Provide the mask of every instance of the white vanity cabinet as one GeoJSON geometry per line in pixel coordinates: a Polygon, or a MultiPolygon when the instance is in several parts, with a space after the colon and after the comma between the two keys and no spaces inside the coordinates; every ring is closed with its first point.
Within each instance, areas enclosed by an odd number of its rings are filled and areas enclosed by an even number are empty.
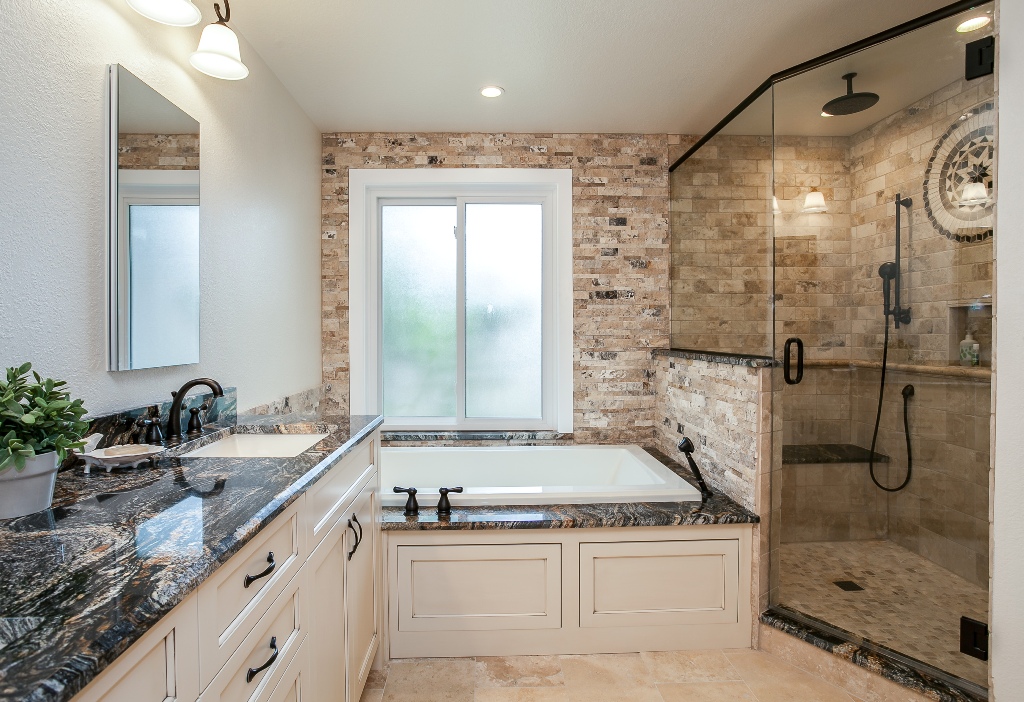
{"type": "Polygon", "coordinates": [[[361,442],[217,570],[188,597],[74,698],[74,702],[354,702],[358,702],[381,637],[381,547],[378,469],[379,431],[361,442]]]}
{"type": "Polygon", "coordinates": [[[313,614],[308,646],[312,664],[312,699],[322,702],[358,702],[377,647],[379,620],[379,585],[377,581],[380,537],[376,519],[378,482],[375,466],[370,466],[362,476],[337,520],[311,555],[306,565],[307,586],[310,592],[310,604],[313,614]]]}

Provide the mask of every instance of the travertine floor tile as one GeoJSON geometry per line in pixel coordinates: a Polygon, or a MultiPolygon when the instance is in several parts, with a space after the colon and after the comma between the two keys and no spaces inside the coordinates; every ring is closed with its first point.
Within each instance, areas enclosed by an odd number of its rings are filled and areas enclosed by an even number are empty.
{"type": "Polygon", "coordinates": [[[477,657],[475,667],[475,683],[478,688],[521,687],[540,687],[563,686],[564,680],[561,664],[557,656],[512,656],[510,657],[477,657]]]}
{"type": "Polygon", "coordinates": [[[639,654],[600,654],[596,655],[561,656],[560,661],[566,686],[579,688],[618,688],[633,689],[652,685],[649,673],[639,654]]]}
{"type": "Polygon", "coordinates": [[[360,699],[360,702],[381,702],[384,692],[383,688],[378,688],[374,689],[368,688],[364,688],[364,691],[360,699]]]}
{"type": "Polygon", "coordinates": [[[649,671],[651,680],[656,683],[678,683],[724,681],[736,681],[742,679],[722,651],[710,650],[691,651],[647,652],[640,654],[649,671]]]}
{"type": "Polygon", "coordinates": [[[565,688],[561,687],[493,687],[489,688],[477,688],[475,694],[475,702],[572,702],[569,694],[565,688]]]}
{"type": "Polygon", "coordinates": [[[384,689],[383,702],[472,702],[474,694],[474,661],[470,659],[405,659],[392,662],[384,689]]]}
{"type": "Polygon", "coordinates": [[[758,702],[745,682],[705,682],[703,683],[679,683],[661,684],[657,686],[664,702],[758,702]]]}
{"type": "Polygon", "coordinates": [[[796,701],[833,702],[852,702],[853,698],[842,690],[827,683],[771,655],[755,651],[729,654],[728,658],[750,688],[758,702],[792,702],[796,701]]]}

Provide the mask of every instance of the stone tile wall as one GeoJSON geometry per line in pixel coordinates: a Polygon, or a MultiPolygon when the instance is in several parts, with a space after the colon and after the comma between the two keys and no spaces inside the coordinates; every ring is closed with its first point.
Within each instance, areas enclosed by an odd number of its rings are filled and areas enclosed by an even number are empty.
{"type": "Polygon", "coordinates": [[[668,142],[665,135],[569,134],[336,133],[323,135],[323,197],[322,286],[324,381],[333,387],[325,396],[326,412],[348,412],[349,382],[348,323],[348,168],[439,168],[528,167],[573,169],[574,329],[574,433],[577,441],[646,442],[654,432],[654,394],[649,349],[668,346],[669,323],[668,142]]]}
{"type": "Polygon", "coordinates": [[[199,170],[200,153],[199,146],[199,134],[145,134],[123,133],[119,135],[118,152],[118,168],[123,169],[164,170],[199,170]]]}
{"type": "MultiPolygon", "coordinates": [[[[881,282],[877,274],[880,263],[894,259],[896,193],[913,198],[912,218],[904,218],[904,305],[912,306],[914,321],[899,332],[897,345],[890,349],[890,357],[899,362],[934,365],[948,365],[951,333],[958,344],[960,331],[950,326],[950,305],[968,305],[992,293],[993,239],[975,243],[958,243],[944,237],[929,220],[923,204],[923,185],[929,161],[936,141],[969,108],[993,100],[993,79],[989,77],[971,81],[959,80],[875,124],[850,138],[852,239],[851,270],[854,317],[850,342],[853,359],[880,360],[883,335],[881,282]]],[[[991,320],[971,321],[987,351],[991,350],[991,320]]]]}

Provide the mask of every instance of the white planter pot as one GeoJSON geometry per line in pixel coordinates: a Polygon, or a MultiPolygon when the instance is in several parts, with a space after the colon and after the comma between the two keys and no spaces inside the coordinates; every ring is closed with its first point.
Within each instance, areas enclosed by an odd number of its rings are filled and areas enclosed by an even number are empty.
{"type": "Polygon", "coordinates": [[[58,468],[57,453],[52,451],[27,459],[24,469],[20,470],[10,467],[0,474],[0,519],[18,517],[34,513],[46,509],[51,505],[58,468]]]}

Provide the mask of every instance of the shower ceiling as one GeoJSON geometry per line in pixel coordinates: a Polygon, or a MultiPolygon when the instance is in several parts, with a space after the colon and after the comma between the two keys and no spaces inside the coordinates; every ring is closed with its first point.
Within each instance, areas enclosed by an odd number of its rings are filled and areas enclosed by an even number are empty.
{"type": "MultiPolygon", "coordinates": [[[[963,19],[992,9],[993,3],[988,3],[971,12],[951,17],[911,33],[779,83],[775,87],[775,132],[781,135],[826,136],[846,136],[854,134],[964,76],[965,44],[991,34],[991,25],[980,31],[964,34],[956,32],[956,27],[963,19]],[[879,93],[880,102],[865,111],[845,116],[821,117],[822,105],[846,91],[841,76],[856,71],[855,90],[879,93]]],[[[769,135],[772,131],[772,97],[769,91],[722,130],[724,134],[769,135]]]]}
{"type": "MultiPolygon", "coordinates": [[[[256,50],[321,130],[704,133],[769,74],[939,8],[946,0],[803,0],[799,2],[766,2],[759,0],[305,0],[291,3],[256,0],[232,0],[235,28],[256,50]],[[507,93],[490,101],[479,96],[481,86],[501,85],[507,93]]],[[[839,72],[817,107],[837,94],[839,72]]],[[[864,90],[874,90],[865,74],[864,90]]],[[[268,69],[253,63],[253,72],[268,69]]]]}

